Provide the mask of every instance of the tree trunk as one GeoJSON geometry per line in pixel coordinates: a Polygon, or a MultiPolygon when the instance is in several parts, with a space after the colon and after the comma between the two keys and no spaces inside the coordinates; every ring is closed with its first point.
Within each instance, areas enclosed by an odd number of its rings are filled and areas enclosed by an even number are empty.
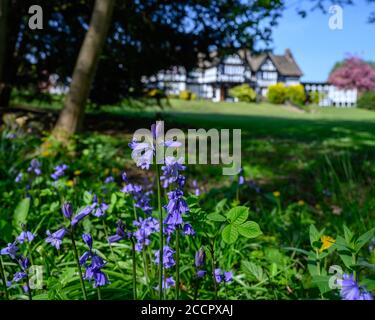
{"type": "Polygon", "coordinates": [[[85,109],[86,102],[88,98],[98,62],[110,26],[115,0],[96,0],[91,18],[90,25],[86,34],[77,59],[73,74],[72,80],[69,91],[64,102],[64,107],[60,114],[57,122],[53,131],[53,135],[60,141],[65,141],[73,134],[80,130],[82,125],[85,109]]]}
{"type": "Polygon", "coordinates": [[[9,102],[10,94],[10,89],[5,80],[5,69],[6,57],[8,41],[8,27],[9,5],[9,0],[1,0],[0,3],[0,107],[4,107],[8,106],[9,102]]]}

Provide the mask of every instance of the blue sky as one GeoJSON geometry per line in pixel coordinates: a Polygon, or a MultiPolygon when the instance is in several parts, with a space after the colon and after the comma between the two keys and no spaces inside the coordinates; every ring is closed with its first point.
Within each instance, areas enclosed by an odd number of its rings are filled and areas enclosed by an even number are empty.
{"type": "Polygon", "coordinates": [[[356,1],[356,5],[343,7],[343,30],[331,30],[328,25],[329,17],[329,13],[325,14],[320,11],[309,12],[306,18],[302,19],[296,12],[296,7],[294,4],[298,1],[291,0],[287,9],[280,20],[278,26],[274,28],[273,35],[274,42],[271,45],[275,53],[283,53],[286,48],[290,48],[299,65],[304,73],[303,81],[325,81],[331,69],[335,62],[343,59],[349,54],[359,56],[366,60],[370,60],[375,61],[375,23],[371,24],[367,22],[368,17],[371,11],[375,11],[375,5],[368,6],[365,0],[356,1]]]}

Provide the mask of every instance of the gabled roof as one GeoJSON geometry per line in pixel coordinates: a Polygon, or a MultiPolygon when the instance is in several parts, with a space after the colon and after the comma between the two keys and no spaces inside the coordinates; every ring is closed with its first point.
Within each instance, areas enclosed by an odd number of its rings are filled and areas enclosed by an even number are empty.
{"type": "MultiPolygon", "coordinates": [[[[250,68],[253,72],[257,72],[261,67],[268,57],[275,66],[278,72],[283,76],[294,76],[299,77],[303,75],[302,71],[297,64],[292,54],[289,49],[286,49],[284,55],[276,55],[272,53],[264,53],[256,55],[251,55],[250,51],[246,49],[240,49],[237,53],[242,60],[250,66],[250,68]]],[[[209,59],[204,59],[207,57],[204,55],[198,55],[198,68],[201,69],[209,68],[217,65],[222,62],[222,57],[220,57],[217,51],[214,51],[209,54],[209,59]]]]}

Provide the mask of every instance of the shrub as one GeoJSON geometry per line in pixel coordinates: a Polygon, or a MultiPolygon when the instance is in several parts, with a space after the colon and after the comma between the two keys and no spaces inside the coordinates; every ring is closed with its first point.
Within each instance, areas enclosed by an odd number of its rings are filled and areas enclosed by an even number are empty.
{"type": "Polygon", "coordinates": [[[229,90],[229,95],[233,97],[238,99],[239,101],[248,102],[254,102],[256,99],[256,94],[254,90],[247,84],[242,84],[244,85],[239,85],[234,87],[229,90]]]}
{"type": "Polygon", "coordinates": [[[316,91],[312,91],[310,92],[308,97],[309,103],[314,104],[319,104],[320,99],[319,92],[316,91]]]}
{"type": "Polygon", "coordinates": [[[287,99],[292,103],[300,106],[305,104],[306,98],[305,91],[303,85],[299,84],[295,85],[292,85],[286,88],[287,94],[287,99]]]}
{"type": "Polygon", "coordinates": [[[287,97],[287,89],[283,83],[277,83],[277,84],[269,86],[268,89],[267,94],[267,98],[270,103],[279,104],[283,104],[285,101],[287,97]]]}
{"type": "Polygon", "coordinates": [[[362,94],[358,100],[357,105],[358,108],[368,109],[371,110],[375,110],[375,91],[369,91],[371,92],[366,92],[362,94]]]}
{"type": "Polygon", "coordinates": [[[184,90],[179,93],[179,99],[186,100],[195,100],[197,95],[192,92],[188,90],[184,90]]]}

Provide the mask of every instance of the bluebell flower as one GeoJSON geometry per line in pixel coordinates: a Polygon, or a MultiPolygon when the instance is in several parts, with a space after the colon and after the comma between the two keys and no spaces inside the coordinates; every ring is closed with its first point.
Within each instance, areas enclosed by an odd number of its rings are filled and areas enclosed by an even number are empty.
{"type": "Polygon", "coordinates": [[[203,247],[202,246],[196,254],[195,257],[195,266],[198,268],[203,266],[204,265],[206,256],[205,251],[203,247]]]}
{"type": "Polygon", "coordinates": [[[184,160],[182,157],[178,160],[174,157],[169,156],[165,158],[165,165],[161,167],[162,171],[162,174],[160,178],[163,188],[168,188],[172,183],[176,182],[179,178],[180,177],[180,184],[183,186],[185,182],[184,178],[182,175],[181,178],[179,172],[185,170],[186,167],[182,165],[182,164],[184,160]]]}
{"type": "Polygon", "coordinates": [[[15,273],[12,281],[14,282],[18,282],[27,277],[27,273],[23,271],[21,272],[17,272],[15,273]]]}
{"type": "Polygon", "coordinates": [[[27,170],[29,172],[34,172],[36,176],[37,175],[41,175],[41,168],[40,170],[41,165],[39,161],[36,159],[32,159],[30,165],[27,170]]]}
{"type": "Polygon", "coordinates": [[[28,231],[22,231],[20,235],[15,239],[17,239],[19,243],[30,242],[32,242],[34,240],[35,236],[32,232],[28,231]]]}
{"type": "Polygon", "coordinates": [[[195,232],[191,225],[192,224],[186,223],[184,223],[183,230],[183,235],[195,235],[195,232]]]}
{"type": "Polygon", "coordinates": [[[142,168],[148,170],[150,166],[153,162],[154,151],[154,147],[152,143],[150,142],[138,142],[134,139],[129,145],[129,146],[132,150],[131,156],[133,160],[134,160],[137,166],[142,168]]]}
{"type": "Polygon", "coordinates": [[[152,213],[152,209],[150,196],[151,192],[144,192],[142,186],[134,184],[129,183],[124,186],[121,191],[128,194],[132,195],[135,207],[139,208],[144,211],[148,215],[152,213]]]}
{"type": "MultiPolygon", "coordinates": [[[[164,277],[163,275],[162,287],[163,291],[164,289],[168,289],[175,286],[175,279],[174,281],[173,277],[164,278],[164,277]]],[[[159,285],[158,285],[154,288],[157,290],[159,290],[159,285]]]]}
{"type": "Polygon", "coordinates": [[[98,204],[94,210],[93,215],[96,217],[100,217],[104,216],[106,211],[109,207],[106,203],[102,202],[101,204],[98,204]]]}
{"type": "Polygon", "coordinates": [[[104,286],[110,283],[108,278],[104,272],[100,271],[96,271],[95,273],[94,271],[94,280],[95,280],[94,284],[94,288],[95,288],[99,287],[104,286]]]}
{"type": "Polygon", "coordinates": [[[108,237],[108,242],[111,243],[117,242],[120,241],[126,237],[125,229],[125,225],[122,221],[118,221],[117,223],[116,234],[108,237]]]}
{"type": "Polygon", "coordinates": [[[53,246],[58,250],[59,250],[62,243],[63,239],[67,232],[68,231],[64,228],[62,228],[51,234],[49,230],[47,230],[46,235],[47,233],[46,243],[50,243],[53,246]]]}
{"type": "Polygon", "coordinates": [[[343,300],[373,300],[372,295],[363,288],[361,288],[355,280],[354,275],[344,274],[342,279],[338,281],[338,283],[341,287],[340,294],[343,300]]]}
{"type": "Polygon", "coordinates": [[[135,249],[138,251],[142,251],[144,247],[149,245],[151,241],[150,241],[149,237],[150,239],[151,234],[159,231],[159,223],[155,218],[151,217],[144,219],[140,217],[138,220],[133,222],[133,225],[137,227],[137,229],[133,234],[134,238],[135,236],[136,242],[135,249]]]}
{"type": "Polygon", "coordinates": [[[128,180],[127,174],[124,170],[121,174],[121,180],[122,178],[123,182],[126,182],[127,184],[128,180]]]}
{"type": "Polygon", "coordinates": [[[106,184],[110,184],[108,183],[114,182],[114,177],[113,176],[109,176],[105,178],[104,183],[106,184]]]}
{"type": "Polygon", "coordinates": [[[90,234],[84,234],[83,233],[82,238],[84,242],[87,246],[90,249],[88,250],[92,250],[92,246],[93,242],[92,238],[90,234]]]}
{"type": "Polygon", "coordinates": [[[17,183],[21,182],[23,175],[23,173],[21,172],[19,172],[16,177],[15,180],[16,184],[17,183]]]}
{"type": "Polygon", "coordinates": [[[58,180],[60,177],[64,176],[65,172],[68,168],[69,167],[65,164],[61,164],[63,165],[59,165],[54,168],[55,172],[51,174],[51,178],[54,180],[58,180]]]}
{"type": "Polygon", "coordinates": [[[232,281],[233,279],[233,275],[231,271],[226,271],[228,272],[224,272],[224,281],[227,283],[232,281]]]}
{"type": "Polygon", "coordinates": [[[73,214],[73,208],[71,204],[72,203],[66,202],[65,202],[62,207],[62,212],[64,216],[64,217],[70,220],[73,214]]]}
{"type": "Polygon", "coordinates": [[[1,249],[0,254],[3,255],[8,255],[12,258],[15,259],[16,257],[16,255],[19,249],[16,245],[16,243],[9,243],[6,248],[1,249]]]}
{"type": "MultiPolygon", "coordinates": [[[[163,249],[163,267],[166,269],[173,267],[175,264],[175,259],[174,261],[173,254],[176,252],[169,247],[170,246],[164,246],[163,249]]],[[[155,259],[154,263],[159,264],[160,250],[157,250],[155,253],[155,259]]]]}
{"type": "Polygon", "coordinates": [[[197,278],[202,278],[206,275],[207,271],[203,270],[198,270],[196,274],[197,276],[197,278]]]}
{"type": "Polygon", "coordinates": [[[194,194],[197,196],[199,196],[201,192],[200,191],[197,180],[193,180],[192,182],[192,186],[194,190],[194,194]]]}
{"type": "MultiPolygon", "coordinates": [[[[73,217],[71,221],[71,225],[74,226],[77,224],[92,212],[94,208],[94,205],[89,205],[82,209],[78,214],[73,217]]],[[[96,204],[95,205],[96,207],[96,204]]]]}
{"type": "Polygon", "coordinates": [[[90,253],[89,251],[85,251],[79,259],[80,266],[81,265],[87,264],[86,263],[87,261],[90,257],[90,253]]]}
{"type": "Polygon", "coordinates": [[[238,183],[239,185],[243,185],[245,183],[245,179],[244,176],[240,175],[238,179],[238,183]]]}
{"type": "Polygon", "coordinates": [[[218,268],[214,270],[214,273],[215,279],[217,283],[221,283],[223,279],[222,277],[223,277],[221,269],[218,268]]]}

